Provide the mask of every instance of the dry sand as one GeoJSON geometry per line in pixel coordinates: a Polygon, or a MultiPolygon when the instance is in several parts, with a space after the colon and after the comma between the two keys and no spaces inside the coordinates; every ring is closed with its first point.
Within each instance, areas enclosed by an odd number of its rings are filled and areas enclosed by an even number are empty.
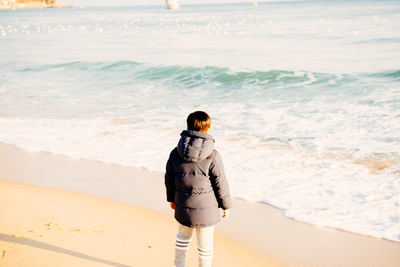
{"type": "MultiPolygon", "coordinates": [[[[176,226],[166,202],[162,173],[146,171],[142,169],[71,158],[39,152],[29,152],[4,144],[0,144],[0,179],[22,183],[62,189],[62,191],[18,184],[11,184],[4,181],[0,184],[0,206],[5,218],[0,220],[0,266],[14,255],[25,255],[26,265],[10,265],[14,266],[78,266],[75,261],[81,261],[84,266],[101,266],[101,264],[119,266],[172,266],[172,253],[176,226]],[[58,257],[67,257],[66,263],[74,260],[75,264],[58,265],[31,264],[36,260],[48,263],[48,259],[57,258],[61,263],[65,260],[58,257]],[[34,236],[35,231],[26,233],[33,227],[44,232],[43,236],[34,236]],[[22,235],[29,233],[28,239],[12,237],[13,234],[22,235]],[[68,192],[64,190],[84,193],[106,199],[68,192]],[[77,229],[81,231],[65,230],[57,230],[56,227],[77,229]],[[134,259],[141,259],[146,261],[139,264],[134,259]],[[47,230],[45,223],[51,223],[47,230]],[[3,258],[1,248],[6,252],[3,258]],[[108,228],[98,228],[106,224],[108,228]],[[153,223],[159,226],[153,228],[153,223]]],[[[280,210],[265,204],[251,202],[235,199],[231,217],[217,226],[215,266],[269,266],[274,262],[284,266],[391,266],[396,267],[400,266],[400,243],[297,222],[284,216],[280,210]],[[248,260],[255,260],[251,264],[248,260]]],[[[195,267],[196,258],[193,250],[190,267],[195,267]]]]}
{"type": "MultiPolygon", "coordinates": [[[[171,217],[152,211],[131,205],[103,199],[84,194],[0,180],[0,209],[3,215],[0,221],[0,267],[16,267],[20,266],[33,267],[91,266],[144,267],[173,266],[173,248],[177,225],[171,217]]],[[[274,266],[263,256],[251,250],[247,247],[239,243],[217,234],[216,238],[214,266],[274,266]]],[[[196,266],[197,261],[195,247],[191,246],[189,266],[196,266]]]]}

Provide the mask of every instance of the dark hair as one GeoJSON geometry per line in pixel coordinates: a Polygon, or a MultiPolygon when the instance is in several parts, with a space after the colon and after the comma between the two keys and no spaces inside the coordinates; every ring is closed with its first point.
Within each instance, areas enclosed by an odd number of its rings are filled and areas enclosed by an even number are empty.
{"type": "Polygon", "coordinates": [[[188,130],[193,130],[198,131],[207,132],[208,130],[211,126],[211,119],[209,115],[206,112],[202,111],[195,111],[188,116],[187,120],[187,124],[188,130]]]}

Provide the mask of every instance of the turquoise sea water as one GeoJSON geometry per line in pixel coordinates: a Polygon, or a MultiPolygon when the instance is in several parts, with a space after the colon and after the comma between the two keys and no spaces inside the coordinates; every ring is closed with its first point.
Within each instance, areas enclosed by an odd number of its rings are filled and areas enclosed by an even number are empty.
{"type": "Polygon", "coordinates": [[[0,141],[13,144],[28,150],[37,150],[163,171],[169,152],[177,142],[187,114],[198,109],[206,110],[214,118],[211,132],[217,139],[216,146],[223,156],[233,194],[238,197],[270,203],[282,209],[288,217],[307,222],[400,241],[400,4],[396,1],[327,1],[263,2],[256,9],[251,2],[240,4],[186,6],[182,1],[180,11],[168,11],[163,5],[150,7],[88,8],[0,11],[0,141]]]}

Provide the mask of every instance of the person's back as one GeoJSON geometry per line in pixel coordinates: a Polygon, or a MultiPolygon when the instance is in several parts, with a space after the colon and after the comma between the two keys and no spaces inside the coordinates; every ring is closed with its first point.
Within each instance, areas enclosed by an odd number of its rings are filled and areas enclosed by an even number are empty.
{"type": "Polygon", "coordinates": [[[211,124],[211,119],[205,112],[199,111],[190,114],[187,120],[188,130],[181,133],[181,137],[177,147],[173,149],[167,163],[165,178],[165,183],[167,191],[167,201],[171,203],[171,208],[175,209],[175,218],[179,222],[179,226],[175,249],[175,266],[182,267],[186,266],[186,261],[187,251],[193,235],[193,231],[196,230],[198,239],[199,263],[200,266],[211,266],[212,255],[213,251],[213,242],[214,226],[220,219],[219,208],[224,209],[224,218],[227,214],[231,206],[231,199],[222,161],[220,154],[214,148],[214,138],[210,135],[207,132],[211,124]]]}

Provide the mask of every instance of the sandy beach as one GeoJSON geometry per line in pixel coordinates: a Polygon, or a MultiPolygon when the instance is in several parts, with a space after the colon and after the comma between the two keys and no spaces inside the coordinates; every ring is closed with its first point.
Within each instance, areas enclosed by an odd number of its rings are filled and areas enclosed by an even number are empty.
{"type": "MultiPolygon", "coordinates": [[[[83,194],[5,181],[0,181],[0,207],[5,215],[0,222],[0,266],[116,266],[120,267],[137,266],[173,266],[173,247],[176,224],[172,218],[152,211],[130,205],[107,200],[83,194]]],[[[263,256],[254,252],[242,244],[217,234],[215,252],[215,266],[271,266],[275,266],[263,256]]],[[[196,266],[196,251],[192,245],[189,262],[190,266],[196,266]]]]}
{"type": "MultiPolygon", "coordinates": [[[[28,152],[6,144],[0,144],[0,207],[3,213],[0,223],[0,266],[173,266],[173,247],[176,229],[176,223],[166,202],[162,174],[141,169],[66,157],[39,152],[28,152]]],[[[265,204],[249,202],[235,199],[231,217],[217,226],[214,266],[400,266],[400,243],[297,222],[282,215],[281,211],[265,204]]],[[[196,266],[196,253],[192,245],[189,266],[196,266]]]]}

